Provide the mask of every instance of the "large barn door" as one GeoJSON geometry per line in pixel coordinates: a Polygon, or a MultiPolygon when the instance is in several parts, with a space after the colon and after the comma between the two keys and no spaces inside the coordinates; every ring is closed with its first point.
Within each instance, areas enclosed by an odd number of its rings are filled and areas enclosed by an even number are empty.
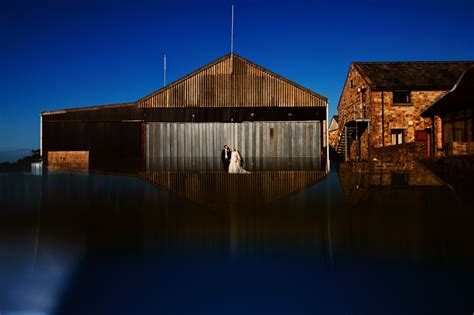
{"type": "Polygon", "coordinates": [[[303,122],[254,122],[232,123],[146,123],[146,147],[147,167],[151,169],[178,170],[221,170],[220,154],[224,144],[237,147],[243,158],[247,168],[256,170],[277,169],[300,168],[319,168],[321,152],[321,138],[319,121],[303,122]]]}

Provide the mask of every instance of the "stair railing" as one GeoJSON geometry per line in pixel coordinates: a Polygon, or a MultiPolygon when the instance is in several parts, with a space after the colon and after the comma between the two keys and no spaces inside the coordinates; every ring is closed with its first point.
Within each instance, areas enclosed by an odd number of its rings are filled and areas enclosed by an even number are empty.
{"type": "Polygon", "coordinates": [[[366,119],[368,116],[368,108],[367,108],[363,105],[358,104],[358,102],[354,102],[349,106],[345,108],[347,108],[347,112],[344,116],[350,117],[350,121],[354,121],[357,119],[366,119]]]}
{"type": "MultiPolygon", "coordinates": [[[[337,145],[339,146],[343,135],[344,129],[346,122],[346,118],[345,109],[343,109],[343,118],[340,122],[338,128],[339,126],[338,136],[338,140],[337,145]]],[[[337,148],[336,149],[337,151],[337,148]]]]}

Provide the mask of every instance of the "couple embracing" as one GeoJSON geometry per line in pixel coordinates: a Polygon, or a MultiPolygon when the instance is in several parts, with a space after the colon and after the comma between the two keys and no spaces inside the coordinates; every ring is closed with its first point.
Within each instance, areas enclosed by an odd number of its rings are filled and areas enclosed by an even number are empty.
{"type": "Polygon", "coordinates": [[[233,146],[231,151],[228,145],[224,145],[224,148],[221,153],[221,159],[224,167],[224,171],[229,172],[227,173],[244,174],[248,174],[251,172],[246,171],[241,165],[241,157],[238,151],[235,147],[234,148],[233,146]]]}

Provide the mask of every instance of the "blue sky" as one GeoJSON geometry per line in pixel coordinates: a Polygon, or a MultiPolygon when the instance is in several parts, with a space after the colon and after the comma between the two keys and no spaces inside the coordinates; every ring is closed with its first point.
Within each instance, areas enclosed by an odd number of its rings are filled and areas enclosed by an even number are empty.
{"type": "Polygon", "coordinates": [[[350,1],[238,1],[94,1],[90,0],[68,1],[24,1],[1,1],[0,17],[0,151],[39,147],[39,112],[46,110],[133,101],[161,87],[162,83],[162,55],[165,50],[168,56],[168,83],[230,52],[230,4],[235,3],[235,52],[240,55],[319,93],[330,99],[330,115],[334,114],[349,65],[353,61],[446,60],[474,60],[474,1],[350,1]]]}

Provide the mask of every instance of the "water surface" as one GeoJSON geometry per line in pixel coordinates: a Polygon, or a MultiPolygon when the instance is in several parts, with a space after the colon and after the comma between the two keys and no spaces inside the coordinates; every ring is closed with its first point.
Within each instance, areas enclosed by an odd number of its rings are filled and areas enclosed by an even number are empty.
{"type": "Polygon", "coordinates": [[[250,175],[229,175],[219,172],[142,172],[129,176],[88,173],[47,172],[41,177],[26,173],[5,173],[0,176],[0,313],[5,314],[293,314],[463,314],[474,312],[473,265],[473,213],[447,186],[361,185],[334,171],[328,174],[306,170],[256,172],[250,175]]]}

